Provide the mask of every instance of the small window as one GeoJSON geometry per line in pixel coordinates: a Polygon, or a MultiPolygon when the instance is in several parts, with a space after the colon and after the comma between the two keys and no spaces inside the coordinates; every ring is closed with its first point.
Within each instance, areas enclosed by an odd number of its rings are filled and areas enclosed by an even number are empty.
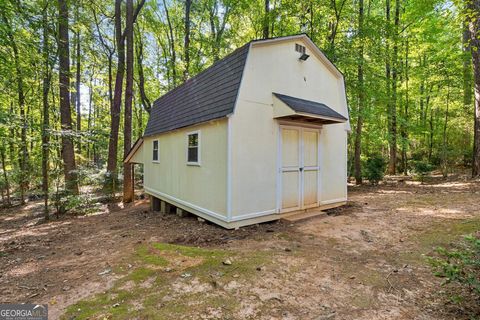
{"type": "Polygon", "coordinates": [[[188,134],[188,138],[187,157],[187,163],[190,164],[199,164],[199,132],[193,132],[188,134]]]}
{"type": "Polygon", "coordinates": [[[153,142],[152,155],[152,161],[157,162],[159,162],[159,144],[158,140],[154,140],[153,142]]]}
{"type": "Polygon", "coordinates": [[[303,46],[299,44],[295,44],[295,51],[296,51],[303,54],[307,51],[306,50],[305,46],[303,46]]]}

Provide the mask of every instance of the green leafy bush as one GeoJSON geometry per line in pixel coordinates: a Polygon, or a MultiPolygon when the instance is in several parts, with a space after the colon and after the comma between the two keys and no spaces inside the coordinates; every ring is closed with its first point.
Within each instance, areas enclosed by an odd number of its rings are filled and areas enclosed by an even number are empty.
{"type": "Polygon", "coordinates": [[[456,302],[463,301],[466,303],[470,302],[475,305],[480,299],[480,234],[478,231],[476,235],[468,235],[457,247],[450,250],[442,247],[436,249],[437,256],[433,257],[429,257],[429,262],[432,266],[434,270],[434,274],[439,277],[446,278],[442,285],[453,284],[459,284],[461,291],[459,300],[457,294],[449,294],[456,302]]]}
{"type": "Polygon", "coordinates": [[[386,167],[386,162],[381,155],[374,155],[369,157],[368,157],[366,161],[364,166],[364,170],[363,174],[372,184],[376,184],[383,179],[386,167]]]}
{"type": "Polygon", "coordinates": [[[430,163],[420,160],[418,161],[414,161],[412,162],[414,175],[419,178],[423,185],[424,181],[425,177],[435,168],[430,163]]]}

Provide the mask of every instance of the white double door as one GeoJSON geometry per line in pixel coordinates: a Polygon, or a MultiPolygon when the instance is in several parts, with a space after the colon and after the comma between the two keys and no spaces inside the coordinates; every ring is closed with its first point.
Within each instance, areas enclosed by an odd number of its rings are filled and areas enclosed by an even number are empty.
{"type": "Polygon", "coordinates": [[[280,157],[280,184],[279,188],[280,202],[280,212],[287,212],[297,210],[305,209],[318,206],[319,200],[319,137],[320,131],[317,129],[289,126],[280,126],[280,157]]]}

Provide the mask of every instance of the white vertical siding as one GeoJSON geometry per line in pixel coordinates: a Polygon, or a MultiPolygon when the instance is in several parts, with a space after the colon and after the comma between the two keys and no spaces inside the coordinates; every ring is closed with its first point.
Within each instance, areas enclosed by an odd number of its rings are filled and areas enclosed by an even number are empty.
{"type": "Polygon", "coordinates": [[[153,190],[171,197],[226,217],[227,211],[227,119],[223,119],[145,138],[143,146],[144,172],[144,183],[146,190],[153,190]],[[200,131],[200,166],[192,165],[187,165],[187,134],[193,131],[200,131]],[[159,159],[158,163],[152,161],[152,140],[159,140],[159,159]]]}
{"type": "MultiPolygon", "coordinates": [[[[278,124],[274,118],[272,91],[300,98],[324,103],[341,114],[347,115],[347,110],[342,78],[337,77],[322,61],[315,56],[306,43],[309,59],[304,62],[298,61],[299,53],[295,51],[295,44],[302,40],[270,43],[270,44],[254,43],[248,56],[237,103],[234,113],[231,118],[230,139],[232,143],[231,170],[231,207],[232,217],[258,215],[275,212],[277,208],[278,124]]],[[[325,125],[320,134],[320,145],[321,203],[346,198],[346,133],[344,124],[325,125]]]]}

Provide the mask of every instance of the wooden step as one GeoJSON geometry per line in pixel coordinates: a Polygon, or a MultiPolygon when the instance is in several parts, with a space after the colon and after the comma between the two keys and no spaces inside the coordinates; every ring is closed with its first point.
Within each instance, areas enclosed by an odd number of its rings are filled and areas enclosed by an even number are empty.
{"type": "Polygon", "coordinates": [[[303,211],[297,211],[283,214],[281,218],[281,219],[290,222],[294,222],[311,218],[319,216],[326,216],[326,212],[319,210],[315,210],[309,211],[301,210],[303,211]]]}

